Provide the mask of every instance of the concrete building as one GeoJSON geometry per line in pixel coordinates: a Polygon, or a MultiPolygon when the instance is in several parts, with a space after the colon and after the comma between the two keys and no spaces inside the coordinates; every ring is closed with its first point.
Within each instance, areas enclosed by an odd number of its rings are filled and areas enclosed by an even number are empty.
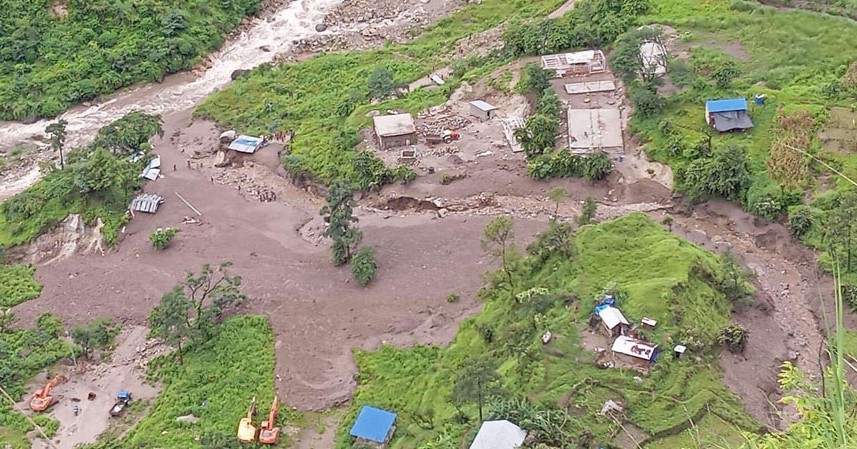
{"type": "Polygon", "coordinates": [[[577,154],[591,154],[597,151],[602,151],[612,154],[623,154],[624,148],[621,120],[621,114],[619,109],[568,109],[568,125],[569,147],[571,152],[577,154]]]}
{"type": "Polygon", "coordinates": [[[378,116],[374,117],[374,129],[378,140],[379,148],[385,149],[414,144],[417,142],[414,120],[411,114],[406,113],[400,114],[378,116]]]}
{"type": "Polygon", "coordinates": [[[496,116],[497,112],[497,108],[494,106],[484,101],[480,100],[470,101],[470,115],[474,116],[482,120],[488,120],[496,116]]]}

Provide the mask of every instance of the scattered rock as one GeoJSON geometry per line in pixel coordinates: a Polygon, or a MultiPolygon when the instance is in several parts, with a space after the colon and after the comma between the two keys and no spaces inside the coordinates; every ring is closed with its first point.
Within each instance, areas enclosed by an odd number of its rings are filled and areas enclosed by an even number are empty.
{"type": "Polygon", "coordinates": [[[261,46],[258,48],[264,52],[270,52],[271,50],[269,46],[265,45],[263,46],[261,46]]]}
{"type": "Polygon", "coordinates": [[[192,414],[188,414],[190,415],[181,416],[174,419],[178,422],[184,423],[195,424],[199,422],[200,418],[197,417],[192,414]]]}
{"type": "Polygon", "coordinates": [[[234,71],[233,71],[230,76],[233,81],[237,80],[245,76],[249,73],[249,70],[239,69],[234,71]]]}

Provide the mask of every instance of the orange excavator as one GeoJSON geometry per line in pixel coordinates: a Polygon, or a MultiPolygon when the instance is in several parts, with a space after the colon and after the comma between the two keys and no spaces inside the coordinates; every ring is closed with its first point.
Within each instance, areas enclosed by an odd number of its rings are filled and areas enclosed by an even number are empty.
{"type": "Polygon", "coordinates": [[[254,397],[251,402],[248,411],[247,416],[240,420],[237,433],[238,440],[243,443],[254,443],[256,439],[256,428],[252,423],[253,416],[256,411],[256,398],[254,397]]]}
{"type": "Polygon", "coordinates": [[[269,416],[267,421],[263,421],[260,428],[259,441],[261,444],[273,445],[277,444],[280,432],[280,428],[275,426],[275,421],[277,417],[279,401],[278,396],[275,395],[269,416]]]}
{"type": "Polygon", "coordinates": [[[61,375],[57,375],[42,388],[38,389],[30,401],[29,406],[33,411],[42,412],[48,409],[56,402],[51,395],[51,390],[57,385],[67,380],[65,376],[61,375]]]}

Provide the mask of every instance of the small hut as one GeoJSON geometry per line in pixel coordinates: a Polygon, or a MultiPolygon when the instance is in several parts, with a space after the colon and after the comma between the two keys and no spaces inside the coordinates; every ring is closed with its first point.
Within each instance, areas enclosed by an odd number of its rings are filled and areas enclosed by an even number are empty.
{"type": "Polygon", "coordinates": [[[482,120],[488,120],[496,116],[497,111],[496,107],[484,101],[480,100],[470,101],[470,115],[474,116],[482,120]]]}
{"type": "Polygon", "coordinates": [[[720,132],[751,129],[753,125],[748,113],[748,105],[746,99],[742,98],[732,98],[734,99],[711,100],[707,101],[705,106],[706,122],[720,132]]]}
{"type": "Polygon", "coordinates": [[[350,435],[356,438],[357,443],[366,444],[377,447],[383,447],[390,439],[395,429],[396,414],[370,406],[364,406],[358,416],[350,431],[350,435]]]}
{"type": "Polygon", "coordinates": [[[408,113],[378,116],[373,118],[375,132],[378,139],[378,144],[381,149],[385,149],[409,145],[413,144],[417,142],[415,125],[412,115],[408,113]]]}

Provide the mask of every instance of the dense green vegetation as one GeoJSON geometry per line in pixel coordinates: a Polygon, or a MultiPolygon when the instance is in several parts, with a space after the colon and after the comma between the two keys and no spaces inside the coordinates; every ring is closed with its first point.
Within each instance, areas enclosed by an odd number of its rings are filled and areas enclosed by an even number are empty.
{"type": "Polygon", "coordinates": [[[119,229],[127,221],[126,211],[132,195],[141,185],[140,172],[149,161],[147,157],[151,149],[148,139],[163,132],[160,117],[132,111],[122,118],[102,128],[91,145],[66,152],[65,168],[49,167],[41,180],[25,191],[0,203],[0,246],[13,246],[29,242],[63,220],[70,214],[80,213],[88,223],[100,218],[105,225],[101,231],[107,244],[115,244],[119,229]]]}
{"type": "MultiPolygon", "coordinates": [[[[0,357],[0,384],[15,400],[19,400],[28,392],[24,390],[25,383],[41,371],[54,365],[58,360],[71,356],[71,347],[64,341],[58,338],[63,329],[57,318],[47,314],[39,318],[37,328],[25,328],[9,329],[8,324],[15,319],[11,313],[7,312],[0,316],[0,357]]],[[[30,443],[25,434],[34,428],[20,413],[14,412],[5,398],[0,398],[0,442],[11,444],[14,449],[30,449],[30,443]]],[[[33,418],[49,435],[57,429],[57,422],[45,416],[37,416],[33,418]]]]}
{"type": "MultiPolygon", "coordinates": [[[[369,404],[399,412],[399,422],[391,448],[455,448],[465,445],[476,429],[477,407],[472,403],[456,401],[454,390],[465,366],[473,365],[477,356],[495,360],[503,392],[485,405],[485,418],[560,416],[567,410],[570,415],[559,434],[565,441],[555,447],[573,447],[582,442],[610,444],[612,431],[619,430],[614,422],[597,414],[608,399],[624,402],[626,419],[651,436],[654,447],[679,448],[684,443],[690,418],[718,444],[742,441],[739,429],[754,431],[758,428],[743,410],[740,401],[720,382],[718,331],[729,323],[735,292],[746,294],[747,285],[743,280],[733,285],[727,261],[675,236],[639,213],[608,222],[582,227],[575,236],[567,224],[554,224],[520,256],[508,243],[491,246],[497,255],[505,245],[507,256],[500,263],[510,271],[499,270],[481,295],[486,301],[483,312],[463,323],[453,343],[447,348],[421,346],[406,350],[384,347],[375,352],[356,352],[360,372],[358,392],[338,436],[338,448],[349,447],[348,429],[361,405],[369,404]],[[635,383],[636,371],[597,368],[592,350],[581,347],[593,306],[605,291],[616,292],[619,307],[632,322],[645,316],[659,320],[657,329],[646,332],[647,338],[661,345],[664,351],[651,373],[635,383]],[[670,349],[677,343],[688,344],[690,357],[674,360],[670,349]],[[555,339],[543,346],[541,336],[550,329],[555,339]]],[[[491,241],[500,243],[499,232],[493,229],[491,241]]],[[[537,421],[527,421],[531,428],[539,425],[537,421]]]]}
{"type": "MultiPolygon", "coordinates": [[[[155,447],[166,449],[229,449],[240,446],[234,435],[240,418],[245,415],[251,399],[256,396],[260,411],[266,414],[274,393],[273,375],[274,363],[273,336],[266,317],[258,316],[238,316],[227,320],[219,327],[211,340],[188,349],[183,364],[174,363],[173,356],[162,356],[151,364],[152,377],[161,380],[165,386],[149,413],[121,440],[103,441],[87,447],[91,449],[125,449],[155,447]],[[194,424],[177,422],[176,417],[192,414],[201,420],[194,424]]],[[[285,417],[281,411],[281,421],[285,417]]]]}
{"type": "Polygon", "coordinates": [[[219,47],[223,42],[225,34],[236,27],[246,15],[257,12],[260,0],[194,0],[186,1],[148,0],[144,2],[125,0],[11,0],[3,3],[3,13],[0,17],[0,91],[3,99],[0,103],[0,120],[19,120],[29,116],[54,117],[72,105],[141,81],[154,81],[162,79],[165,73],[172,73],[189,68],[208,52],[219,47]]]}
{"type": "Polygon", "coordinates": [[[37,298],[41,292],[42,287],[34,278],[35,267],[27,265],[6,265],[0,264],[0,311],[6,308],[9,308],[26,301],[37,298]]]}

